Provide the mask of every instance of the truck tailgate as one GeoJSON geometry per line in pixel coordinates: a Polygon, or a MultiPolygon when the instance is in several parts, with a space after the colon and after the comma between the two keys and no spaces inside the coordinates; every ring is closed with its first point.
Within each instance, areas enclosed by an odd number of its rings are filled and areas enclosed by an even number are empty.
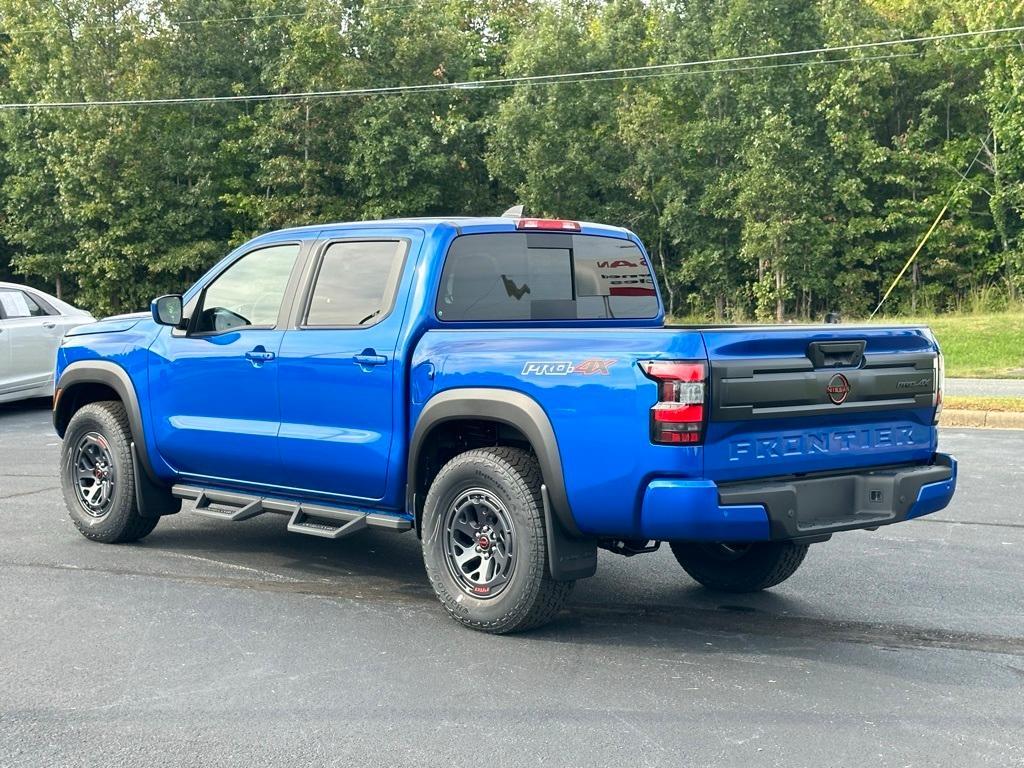
{"type": "Polygon", "coordinates": [[[936,343],[926,328],[869,326],[859,327],[786,327],[701,329],[709,360],[708,421],[704,447],[705,477],[722,482],[928,461],[936,448],[936,431],[933,425],[938,374],[936,343]]]}

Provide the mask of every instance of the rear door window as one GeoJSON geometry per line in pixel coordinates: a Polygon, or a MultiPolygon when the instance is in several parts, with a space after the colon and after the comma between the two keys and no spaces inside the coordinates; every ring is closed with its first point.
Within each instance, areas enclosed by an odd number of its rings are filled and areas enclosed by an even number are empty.
{"type": "Polygon", "coordinates": [[[304,324],[315,327],[356,327],[373,325],[387,315],[393,303],[407,245],[405,241],[383,240],[379,241],[344,241],[330,244],[324,252],[316,277],[304,324]]]}
{"type": "Polygon", "coordinates": [[[658,314],[659,307],[653,279],[647,261],[635,243],[627,240],[589,235],[554,233],[521,233],[517,232],[459,236],[453,241],[446,258],[436,305],[437,317],[443,321],[503,321],[652,318],[658,314]]]}

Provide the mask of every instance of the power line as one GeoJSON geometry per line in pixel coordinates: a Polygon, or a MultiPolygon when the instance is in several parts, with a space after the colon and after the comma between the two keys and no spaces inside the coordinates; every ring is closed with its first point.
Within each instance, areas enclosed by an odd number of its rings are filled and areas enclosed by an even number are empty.
{"type": "Polygon", "coordinates": [[[945,203],[916,247],[900,271],[893,280],[883,296],[869,317],[870,320],[876,315],[919,254],[953,203],[960,190],[968,180],[968,176],[987,146],[995,131],[995,124],[1005,116],[1014,100],[1019,89],[1019,83],[1009,95],[1005,104],[993,121],[991,128],[964,172],[960,174],[960,178],[945,203]]]}
{"type": "Polygon", "coordinates": [[[526,80],[539,80],[562,77],[573,77],[579,75],[597,75],[638,71],[651,71],[727,63],[737,63],[749,61],[858,50],[876,47],[889,47],[897,45],[940,41],[975,36],[1024,31],[1024,26],[1016,26],[983,30],[972,32],[965,32],[872,42],[772,53],[767,53],[679,63],[647,65],[636,67],[573,73],[562,75],[539,75],[522,78],[526,80]]]}
{"type": "MultiPolygon", "coordinates": [[[[401,94],[455,90],[468,90],[521,85],[552,84],[638,78],[645,76],[676,76],[684,74],[711,74],[724,71],[743,71],[744,68],[685,71],[695,68],[811,55],[853,51],[907,44],[914,44],[1024,31],[1024,25],[983,30],[808,49],[672,63],[555,74],[495,78],[484,80],[357,88],[333,90],[217,96],[57,102],[28,102],[0,104],[0,110],[56,109],[98,107],[179,105],[231,102],[250,102],[401,94]]],[[[833,63],[842,63],[841,59],[750,67],[745,70],[833,63]]],[[[851,58],[844,61],[862,61],[880,57],[851,58]]],[[[911,54],[893,54],[887,58],[906,56],[911,54]]]]}
{"type": "MultiPolygon", "coordinates": [[[[630,74],[616,76],[583,78],[576,80],[528,83],[524,85],[555,85],[567,83],[582,83],[627,80],[663,77],[678,77],[704,75],[727,74],[795,67],[868,62],[907,58],[920,58],[925,54],[921,50],[912,52],[892,53],[873,56],[851,57],[840,59],[832,59],[739,67],[721,68],[679,72],[661,72],[630,74]]],[[[960,53],[1021,47],[1018,43],[990,46],[981,46],[955,49],[960,53]]]]}

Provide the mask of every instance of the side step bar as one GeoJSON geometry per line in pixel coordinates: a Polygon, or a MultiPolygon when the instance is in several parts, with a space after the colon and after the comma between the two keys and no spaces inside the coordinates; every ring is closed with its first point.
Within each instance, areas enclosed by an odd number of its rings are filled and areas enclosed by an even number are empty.
{"type": "Polygon", "coordinates": [[[246,520],[256,516],[264,512],[262,499],[249,500],[245,497],[238,497],[238,504],[236,508],[234,499],[230,502],[212,499],[205,491],[201,491],[195,502],[195,512],[213,518],[234,522],[246,520]]]}
{"type": "Polygon", "coordinates": [[[364,529],[367,525],[367,513],[359,513],[347,520],[336,518],[327,518],[320,515],[311,515],[301,506],[293,514],[287,526],[288,532],[301,533],[332,539],[338,539],[364,529]]]}
{"type": "Polygon", "coordinates": [[[172,486],[172,494],[178,498],[195,501],[195,511],[212,518],[233,522],[243,521],[267,512],[290,515],[287,531],[332,539],[339,539],[370,527],[400,532],[412,529],[413,523],[410,517],[321,504],[310,504],[269,497],[262,497],[180,484],[172,486]]]}

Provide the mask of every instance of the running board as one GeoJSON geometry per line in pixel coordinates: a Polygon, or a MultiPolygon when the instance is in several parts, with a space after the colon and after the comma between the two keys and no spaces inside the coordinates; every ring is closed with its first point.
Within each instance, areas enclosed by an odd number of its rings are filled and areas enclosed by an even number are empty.
{"type": "Polygon", "coordinates": [[[204,490],[195,501],[195,512],[213,518],[233,522],[244,521],[261,514],[265,511],[263,507],[263,500],[259,499],[239,501],[240,506],[235,506],[234,499],[230,502],[211,498],[204,490]],[[229,511],[225,507],[234,510],[229,511]]]}
{"type": "Polygon", "coordinates": [[[316,515],[310,515],[302,505],[293,513],[287,527],[288,532],[299,533],[332,539],[338,539],[355,533],[367,527],[367,514],[353,511],[354,516],[346,520],[342,515],[348,511],[337,510],[337,517],[324,517],[322,512],[316,515]]]}
{"type": "Polygon", "coordinates": [[[243,521],[267,512],[289,515],[288,531],[332,539],[341,538],[370,527],[401,532],[413,528],[413,520],[405,515],[381,513],[330,505],[301,503],[289,500],[257,496],[179,484],[172,487],[172,495],[178,498],[195,501],[195,511],[208,517],[231,522],[243,521]]]}

